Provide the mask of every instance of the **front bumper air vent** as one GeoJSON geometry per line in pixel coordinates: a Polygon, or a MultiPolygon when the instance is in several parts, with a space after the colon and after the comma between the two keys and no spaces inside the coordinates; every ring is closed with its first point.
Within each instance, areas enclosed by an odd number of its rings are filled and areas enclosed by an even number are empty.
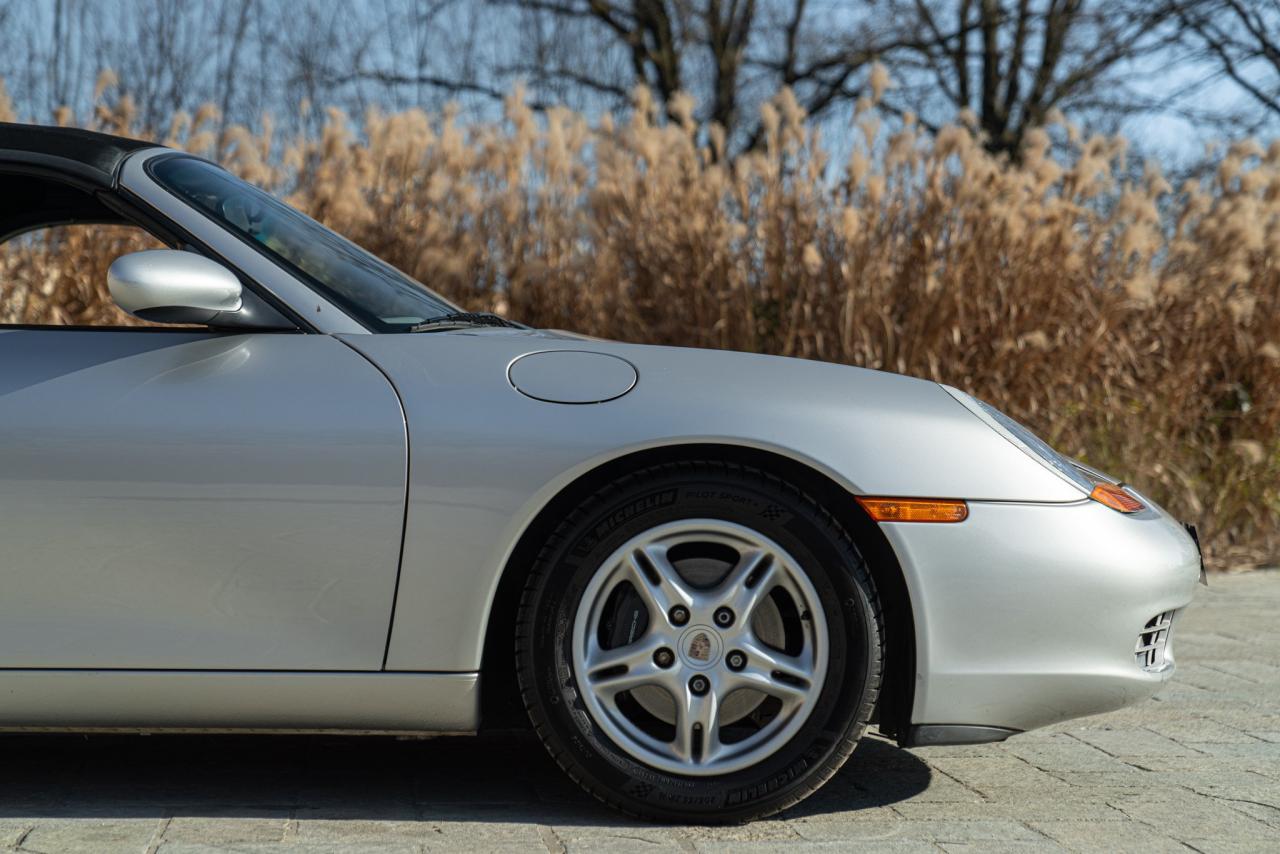
{"type": "Polygon", "coordinates": [[[1148,621],[1138,638],[1135,653],[1138,665],[1146,672],[1159,672],[1170,666],[1171,661],[1168,655],[1169,647],[1169,639],[1175,612],[1167,611],[1155,616],[1148,621]]]}

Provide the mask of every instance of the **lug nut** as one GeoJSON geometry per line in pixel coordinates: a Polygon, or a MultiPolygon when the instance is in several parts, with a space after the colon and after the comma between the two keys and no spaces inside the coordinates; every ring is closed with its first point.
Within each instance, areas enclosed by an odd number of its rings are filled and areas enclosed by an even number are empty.
{"type": "Polygon", "coordinates": [[[669,619],[674,625],[681,626],[688,622],[690,617],[690,613],[688,609],[681,605],[676,605],[671,608],[669,612],[669,619]]]}
{"type": "Polygon", "coordinates": [[[726,607],[721,607],[716,610],[714,614],[714,620],[717,625],[722,628],[726,628],[732,625],[735,619],[733,611],[726,607]]]}
{"type": "Polygon", "coordinates": [[[692,693],[697,696],[705,695],[709,691],[710,685],[709,680],[704,676],[698,675],[689,680],[689,688],[692,693]]]}
{"type": "Polygon", "coordinates": [[[747,660],[744,653],[737,650],[732,650],[726,658],[726,663],[729,669],[735,671],[740,671],[746,666],[747,660]]]}
{"type": "Polygon", "coordinates": [[[654,654],[654,661],[657,666],[665,669],[671,667],[674,663],[675,657],[673,651],[665,647],[657,650],[654,654]]]}

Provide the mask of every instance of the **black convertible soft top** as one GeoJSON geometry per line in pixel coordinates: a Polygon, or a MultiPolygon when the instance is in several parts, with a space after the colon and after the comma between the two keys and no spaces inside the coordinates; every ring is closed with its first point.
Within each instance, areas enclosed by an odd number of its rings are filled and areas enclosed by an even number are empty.
{"type": "Polygon", "coordinates": [[[83,223],[120,223],[125,221],[114,209],[104,204],[100,196],[111,191],[120,163],[133,151],[154,146],[153,143],[78,129],[9,123],[0,123],[0,243],[25,232],[49,226],[83,223]]]}
{"type": "Polygon", "coordinates": [[[62,176],[87,188],[107,189],[111,187],[118,165],[128,154],[141,148],[154,147],[154,143],[79,129],[0,122],[0,169],[62,176]]]}

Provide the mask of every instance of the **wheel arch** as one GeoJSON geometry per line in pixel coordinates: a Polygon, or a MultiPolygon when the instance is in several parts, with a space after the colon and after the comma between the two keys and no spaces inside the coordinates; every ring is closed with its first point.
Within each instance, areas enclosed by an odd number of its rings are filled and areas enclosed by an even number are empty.
{"type": "Polygon", "coordinates": [[[482,662],[481,697],[481,727],[488,728],[524,726],[527,722],[519,697],[514,668],[513,629],[527,571],[559,520],[581,501],[613,479],[640,468],[672,462],[711,460],[742,464],[766,471],[798,486],[813,496],[846,528],[866,560],[880,597],[885,623],[885,666],[875,718],[882,733],[902,741],[909,729],[915,682],[915,629],[913,611],[902,568],[887,538],[845,487],[821,470],[775,452],[744,446],[709,443],[690,443],[643,449],[610,460],[577,477],[549,500],[524,530],[505,563],[487,619],[482,662]]]}

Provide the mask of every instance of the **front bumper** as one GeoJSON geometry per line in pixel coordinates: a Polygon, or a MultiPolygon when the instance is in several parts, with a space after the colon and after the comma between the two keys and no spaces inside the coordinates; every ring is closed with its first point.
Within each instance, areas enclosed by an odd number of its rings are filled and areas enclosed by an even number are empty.
{"type": "Polygon", "coordinates": [[[1137,649],[1148,624],[1159,615],[1179,612],[1190,602],[1201,571],[1199,549],[1183,527],[1154,505],[1134,515],[1121,514],[1091,500],[1065,504],[971,502],[969,519],[957,525],[886,523],[881,525],[903,567],[915,617],[917,675],[909,741],[943,743],[947,731],[972,734],[984,728],[994,734],[987,740],[1073,718],[1110,711],[1151,697],[1173,673],[1173,644],[1166,641],[1157,666],[1146,666],[1137,649]]]}

